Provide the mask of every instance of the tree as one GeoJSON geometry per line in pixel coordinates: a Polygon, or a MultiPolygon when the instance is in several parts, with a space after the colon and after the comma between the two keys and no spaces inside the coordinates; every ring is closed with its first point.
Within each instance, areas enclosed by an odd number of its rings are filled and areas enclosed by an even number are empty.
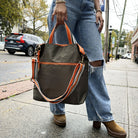
{"type": "Polygon", "coordinates": [[[124,29],[121,34],[120,39],[119,47],[124,47],[124,46],[126,43],[125,39],[126,37],[126,31],[124,29]]]}
{"type": "MultiPolygon", "coordinates": [[[[114,47],[118,46],[117,45],[117,34],[118,30],[113,30],[112,32],[111,39],[110,46],[112,46],[112,41],[114,36],[115,38],[115,42],[114,47]]],[[[101,33],[101,37],[103,49],[104,51],[104,44],[105,38],[104,37],[104,33],[101,33]]],[[[108,41],[109,43],[109,38],[108,41]]]]}
{"type": "Polygon", "coordinates": [[[1,0],[0,5],[0,9],[1,23],[2,21],[1,26],[1,28],[5,35],[9,34],[10,32],[11,34],[11,31],[14,25],[18,23],[22,17],[22,12],[20,8],[20,1],[18,0],[1,0]]]}
{"type": "Polygon", "coordinates": [[[125,32],[127,31],[123,30],[120,37],[120,42],[119,47],[124,47],[125,45],[129,46],[129,50],[131,51],[131,41],[133,33],[133,31],[125,32]]]}
{"type": "Polygon", "coordinates": [[[133,31],[131,31],[127,33],[126,36],[125,40],[127,47],[128,45],[129,49],[130,52],[132,48],[131,41],[133,35],[133,31]]]}
{"type": "Polygon", "coordinates": [[[112,46],[113,38],[114,40],[114,47],[113,48],[117,47],[117,35],[116,30],[113,30],[112,33],[111,37],[111,41],[110,45],[112,46]]]}
{"type": "Polygon", "coordinates": [[[111,40],[110,44],[111,48],[111,55],[113,58],[113,52],[114,50],[117,46],[117,30],[113,30],[111,36],[111,40]],[[114,40],[113,41],[113,39],[114,39],[114,40]]]}
{"type": "Polygon", "coordinates": [[[0,3],[0,13],[1,25],[0,23],[1,29],[4,33],[6,35],[10,34],[14,25],[18,25],[16,24],[20,23],[21,19],[23,18],[22,13],[22,8],[20,7],[24,7],[28,1],[29,0],[1,0],[0,3]]]}
{"type": "Polygon", "coordinates": [[[25,20],[27,21],[29,26],[33,28],[33,34],[36,34],[37,36],[38,32],[39,31],[42,29],[44,30],[46,28],[47,24],[47,10],[48,6],[45,2],[44,0],[29,0],[29,4],[27,4],[26,8],[23,9],[24,15],[25,20]]]}
{"type": "Polygon", "coordinates": [[[104,33],[101,33],[102,46],[103,52],[104,50],[104,44],[105,38],[104,37],[104,33]]]}

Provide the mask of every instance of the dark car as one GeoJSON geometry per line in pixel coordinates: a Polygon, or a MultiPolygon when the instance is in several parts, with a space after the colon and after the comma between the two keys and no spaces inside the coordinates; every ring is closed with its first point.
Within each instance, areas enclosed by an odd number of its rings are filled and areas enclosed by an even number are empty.
{"type": "Polygon", "coordinates": [[[36,45],[41,44],[45,43],[44,42],[41,38],[35,35],[30,34],[16,33],[12,33],[11,35],[5,38],[5,48],[8,52],[9,54],[13,54],[18,51],[20,52],[24,52],[25,54],[29,56],[33,56],[34,54],[34,52],[36,45]]]}

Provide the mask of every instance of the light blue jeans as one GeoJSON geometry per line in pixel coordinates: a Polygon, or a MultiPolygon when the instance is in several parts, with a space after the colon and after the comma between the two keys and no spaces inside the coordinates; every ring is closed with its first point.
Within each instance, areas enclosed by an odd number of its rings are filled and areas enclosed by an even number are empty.
{"type": "MultiPolygon", "coordinates": [[[[96,23],[96,19],[94,9],[94,5],[93,0],[66,0],[66,2],[68,18],[67,22],[66,22],[75,38],[78,43],[83,47],[88,58],[90,62],[101,60],[105,60],[103,58],[103,53],[102,49],[100,33],[98,31],[98,27],[96,23]]],[[[111,112],[110,101],[104,79],[103,74],[103,66],[98,67],[94,67],[90,65],[89,67],[88,88],[88,95],[86,99],[86,105],[88,117],[88,120],[99,121],[105,122],[113,120],[113,117],[111,112]]],[[[54,38],[54,43],[58,43],[63,44],[68,43],[68,42],[64,26],[60,25],[57,29],[54,38]]],[[[65,114],[65,104],[61,103],[57,104],[50,104],[50,109],[52,113],[57,115],[64,114],[65,114]]],[[[48,22],[49,32],[50,34],[53,28],[56,23],[56,16],[55,18],[53,22],[52,23],[51,16],[52,15],[55,5],[55,0],[53,0],[49,14],[48,18],[48,22]]]]}

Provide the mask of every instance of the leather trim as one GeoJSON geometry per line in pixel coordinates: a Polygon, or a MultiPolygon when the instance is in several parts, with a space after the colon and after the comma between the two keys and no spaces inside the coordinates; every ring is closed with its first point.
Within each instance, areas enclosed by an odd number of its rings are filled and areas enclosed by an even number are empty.
{"type": "Polygon", "coordinates": [[[75,66],[79,63],[63,63],[51,62],[39,62],[40,64],[53,65],[71,65],[75,66]]]}
{"type": "MultiPolygon", "coordinates": [[[[71,33],[69,28],[65,22],[64,23],[66,30],[67,35],[69,43],[69,44],[73,44],[72,43],[71,33]]],[[[57,27],[58,27],[57,23],[56,25],[53,29],[50,35],[49,40],[49,44],[52,44],[53,42],[54,33],[57,27]]]]}

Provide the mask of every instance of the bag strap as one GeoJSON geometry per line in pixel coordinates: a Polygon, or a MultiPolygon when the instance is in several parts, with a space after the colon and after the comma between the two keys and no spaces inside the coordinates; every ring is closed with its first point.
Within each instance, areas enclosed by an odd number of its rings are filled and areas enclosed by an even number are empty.
{"type": "MultiPolygon", "coordinates": [[[[39,92],[45,100],[51,103],[59,103],[66,99],[73,91],[76,87],[84,70],[85,66],[85,64],[79,63],[75,66],[74,72],[73,70],[73,74],[70,80],[67,88],[65,92],[60,96],[56,98],[52,99],[49,98],[45,96],[42,92],[38,82],[35,78],[33,78],[35,75],[33,75],[32,79],[32,80],[37,88],[39,92]]],[[[33,67],[34,69],[34,65],[32,65],[33,67]]],[[[32,63],[34,63],[33,61],[32,63]]]]}
{"type": "MultiPolygon", "coordinates": [[[[69,43],[70,44],[72,44],[72,41],[71,32],[69,28],[65,22],[64,23],[66,30],[67,35],[69,43]]],[[[56,24],[51,33],[49,39],[49,44],[52,44],[53,42],[54,33],[56,29],[58,26],[58,24],[56,24]]]]}

